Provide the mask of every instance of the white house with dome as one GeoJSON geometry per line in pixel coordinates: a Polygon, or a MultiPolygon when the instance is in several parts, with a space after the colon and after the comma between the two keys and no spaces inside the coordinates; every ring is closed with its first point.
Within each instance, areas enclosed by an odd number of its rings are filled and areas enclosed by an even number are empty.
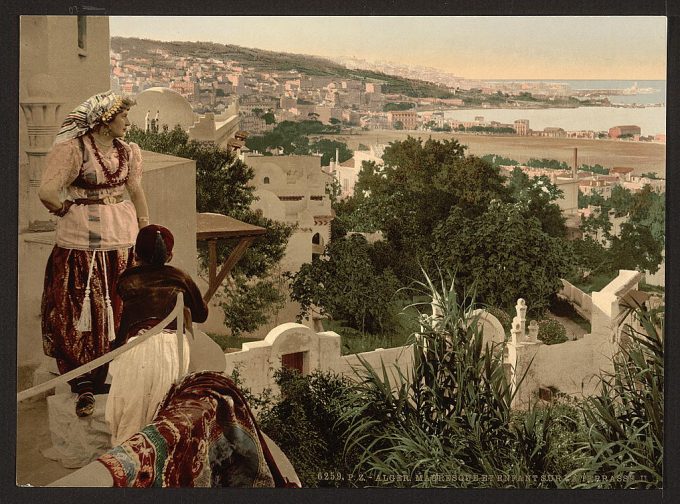
{"type": "Polygon", "coordinates": [[[169,88],[163,87],[153,87],[143,91],[135,96],[137,105],[131,109],[128,116],[131,123],[142,129],[145,129],[146,116],[148,112],[150,118],[155,118],[158,112],[160,126],[167,125],[170,130],[179,124],[189,135],[190,140],[211,141],[223,147],[229,147],[240,127],[238,100],[234,100],[219,117],[211,113],[203,115],[194,113],[190,103],[179,93],[169,88]]]}

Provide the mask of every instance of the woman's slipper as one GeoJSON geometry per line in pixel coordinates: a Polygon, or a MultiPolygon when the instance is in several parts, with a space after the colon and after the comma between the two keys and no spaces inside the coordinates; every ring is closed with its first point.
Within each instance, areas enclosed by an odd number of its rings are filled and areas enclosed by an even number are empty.
{"type": "Polygon", "coordinates": [[[83,417],[90,416],[94,412],[95,404],[95,398],[92,392],[86,392],[79,395],[76,404],[75,410],[78,417],[83,417]]]}

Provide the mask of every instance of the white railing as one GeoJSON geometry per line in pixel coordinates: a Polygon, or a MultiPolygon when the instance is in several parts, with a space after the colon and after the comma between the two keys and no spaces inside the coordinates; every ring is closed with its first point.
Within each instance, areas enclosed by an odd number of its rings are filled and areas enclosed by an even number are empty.
{"type": "Polygon", "coordinates": [[[178,292],[176,303],[171,313],[160,322],[142,335],[120,347],[77,368],[48,381],[18,393],[17,396],[17,403],[55,388],[59,385],[77,377],[107,363],[145,341],[149,338],[161,332],[174,320],[176,320],[176,330],[178,346],[179,372],[178,381],[183,377],[184,361],[184,347],[183,343],[184,333],[184,309],[183,294],[178,292]]]}

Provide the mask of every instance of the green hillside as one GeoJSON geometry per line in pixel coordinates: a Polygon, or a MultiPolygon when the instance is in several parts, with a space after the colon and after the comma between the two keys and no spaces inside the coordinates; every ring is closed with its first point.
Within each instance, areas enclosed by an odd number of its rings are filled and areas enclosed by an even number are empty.
{"type": "Polygon", "coordinates": [[[446,98],[454,96],[446,87],[429,82],[404,78],[366,70],[348,69],[328,59],[314,56],[270,51],[209,42],[166,42],[135,38],[111,37],[111,47],[114,52],[127,51],[127,57],[141,57],[155,60],[159,57],[152,52],[159,48],[177,56],[188,56],[237,61],[247,67],[252,67],[259,71],[273,71],[282,72],[294,70],[310,76],[324,76],[356,79],[383,83],[383,93],[398,93],[413,97],[431,97],[446,98]]]}

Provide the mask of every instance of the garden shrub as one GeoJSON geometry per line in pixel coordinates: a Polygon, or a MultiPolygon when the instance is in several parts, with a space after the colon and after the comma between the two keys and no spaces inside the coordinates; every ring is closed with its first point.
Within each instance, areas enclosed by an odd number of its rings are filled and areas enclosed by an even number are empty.
{"type": "Polygon", "coordinates": [[[566,330],[562,324],[558,321],[553,319],[543,319],[538,322],[539,327],[538,338],[539,340],[548,345],[559,344],[568,341],[566,330]]]}
{"type": "Polygon", "coordinates": [[[341,411],[340,398],[348,392],[350,383],[347,378],[335,374],[322,372],[317,370],[306,376],[301,375],[298,371],[282,368],[275,372],[274,378],[280,389],[280,395],[272,399],[263,407],[258,415],[260,427],[277,444],[290,460],[304,487],[343,486],[343,481],[323,478],[323,473],[346,474],[348,469],[343,457],[344,441],[341,427],[337,426],[341,411]]]}

